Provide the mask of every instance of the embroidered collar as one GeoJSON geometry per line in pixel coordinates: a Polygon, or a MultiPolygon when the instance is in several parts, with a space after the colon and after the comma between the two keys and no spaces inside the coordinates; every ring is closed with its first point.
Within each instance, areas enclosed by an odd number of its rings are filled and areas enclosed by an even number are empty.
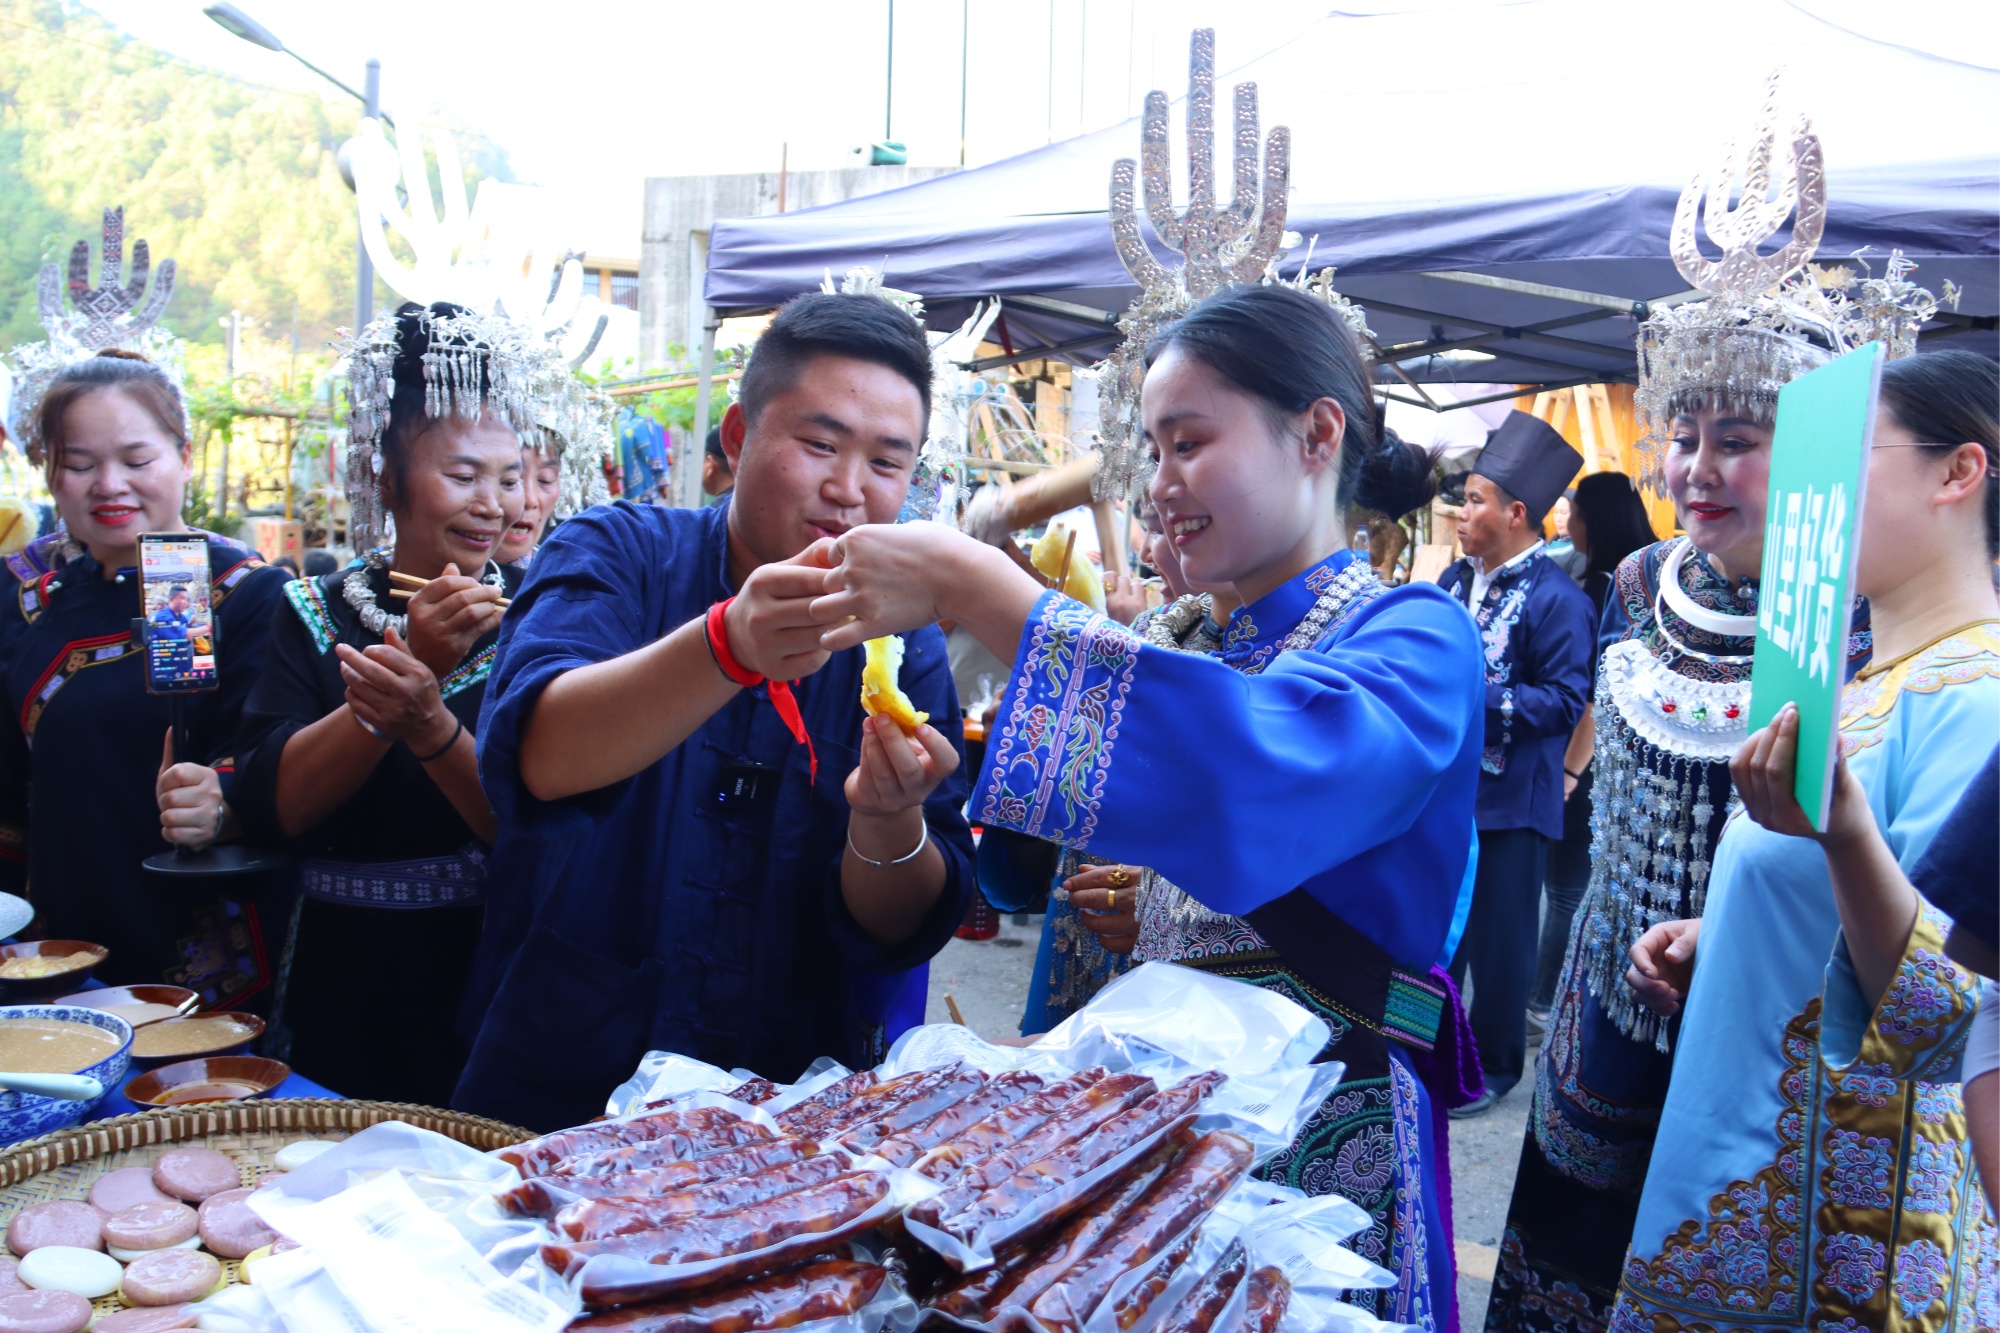
{"type": "Polygon", "coordinates": [[[1357,557],[1353,550],[1344,548],[1249,605],[1238,607],[1231,615],[1223,637],[1223,661],[1240,670],[1276,655],[1286,638],[1310,612],[1322,596],[1357,557]]]}
{"type": "Polygon", "coordinates": [[[1475,576],[1484,578],[1490,582],[1508,575],[1509,571],[1518,574],[1534,556],[1547,550],[1549,544],[1544,540],[1540,540],[1520,552],[1489,573],[1484,571],[1482,563],[1476,558],[1468,556],[1467,560],[1475,576]]]}

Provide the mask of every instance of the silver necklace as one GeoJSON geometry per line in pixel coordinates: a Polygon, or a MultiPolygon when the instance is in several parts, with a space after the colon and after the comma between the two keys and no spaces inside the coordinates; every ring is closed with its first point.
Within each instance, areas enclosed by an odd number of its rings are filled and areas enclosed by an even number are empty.
{"type": "MultiPolygon", "coordinates": [[[[381,547],[367,553],[362,564],[351,571],[343,581],[343,596],[345,601],[356,610],[364,628],[379,637],[385,637],[388,629],[393,628],[400,637],[408,637],[408,614],[391,614],[381,608],[369,583],[371,571],[389,568],[389,553],[381,547]]],[[[480,581],[504,592],[504,576],[498,564],[489,559],[480,581]]]]}
{"type": "Polygon", "coordinates": [[[1729,615],[1699,607],[1679,585],[1680,571],[1692,541],[1684,537],[1663,562],[1654,603],[1655,622],[1660,634],[1675,651],[1689,658],[1716,665],[1744,665],[1754,661],[1754,655],[1712,655],[1693,650],[1676,639],[1668,628],[1662,602],[1685,622],[1716,636],[1727,638],[1754,638],[1757,626],[1756,615],[1729,615]]]}

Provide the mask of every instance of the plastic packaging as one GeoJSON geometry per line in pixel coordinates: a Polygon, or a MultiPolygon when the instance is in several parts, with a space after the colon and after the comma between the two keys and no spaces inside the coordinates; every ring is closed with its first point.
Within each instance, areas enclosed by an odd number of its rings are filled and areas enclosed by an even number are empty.
{"type": "MultiPolygon", "coordinates": [[[[657,1262],[607,1250],[643,1251],[648,1233],[619,1238],[625,1245],[599,1244],[596,1250],[556,1240],[542,1254],[551,1272],[558,1263],[585,1305],[594,1308],[626,1303],[661,1300],[695,1288],[780,1269],[829,1250],[890,1220],[918,1201],[937,1192],[935,1183],[908,1170],[884,1169],[876,1173],[886,1186],[874,1202],[844,1222],[827,1228],[795,1232],[757,1248],[683,1262],[657,1262]]],[[[879,1159],[864,1159],[856,1165],[887,1168],[879,1159]]]]}
{"type": "Polygon", "coordinates": [[[538,1247],[548,1233],[542,1224],[503,1212],[493,1195],[520,1182],[518,1174],[504,1162],[438,1135],[397,1121],[370,1127],[249,1197],[248,1204],[270,1227],[303,1247],[265,1260],[257,1275],[262,1308],[251,1298],[224,1294],[210,1298],[219,1327],[258,1316],[285,1333],[350,1333],[358,1327],[386,1333],[557,1333],[581,1307],[575,1295],[539,1261],[538,1247]]]}
{"type": "Polygon", "coordinates": [[[1185,1264],[1140,1318],[1121,1324],[1117,1317],[1119,1301],[1137,1284],[1138,1274],[1128,1275],[1092,1316],[1083,1333],[1218,1333],[1243,1326],[1252,1275],[1265,1268],[1276,1268],[1289,1286],[1289,1300],[1277,1333],[1383,1333],[1406,1326],[1385,1323],[1339,1298],[1350,1290],[1393,1288],[1396,1275],[1345,1248],[1342,1242],[1367,1227],[1371,1219],[1365,1211],[1340,1196],[1304,1197],[1294,1190],[1248,1181],[1204,1225],[1185,1264]],[[1184,1304],[1228,1256],[1240,1271],[1220,1308],[1207,1320],[1185,1318],[1184,1304]]]}
{"type": "Polygon", "coordinates": [[[745,1071],[726,1071],[707,1063],[670,1052],[649,1051],[641,1060],[632,1077],[614,1089],[607,1100],[606,1114],[615,1117],[626,1116],[645,1107],[689,1093],[704,1091],[726,1092],[753,1077],[745,1071]]]}
{"type": "MultiPolygon", "coordinates": [[[[746,1333],[757,1325],[742,1327],[731,1319],[731,1295],[765,1281],[757,1279],[740,1287],[706,1288],[675,1301],[623,1306],[606,1312],[585,1315],[570,1326],[570,1333],[692,1333],[691,1324],[724,1333],[746,1333]],[[696,1302],[723,1315],[719,1329],[714,1318],[702,1318],[703,1310],[686,1311],[683,1302],[696,1302]]],[[[848,1314],[781,1325],[790,1333],[911,1333],[922,1314],[896,1275],[884,1275],[879,1286],[865,1304],[848,1314]]],[[[770,1279],[781,1286],[790,1278],[811,1279],[813,1266],[770,1279]]]]}
{"type": "MultiPolygon", "coordinates": [[[[1146,1076],[1167,1091],[1189,1087],[1191,1078],[1224,1079],[1188,1110],[1192,1121],[1170,1116],[1134,1139],[1124,1132],[1141,1113],[1130,1108],[1091,1131],[1091,1138],[1067,1144],[1054,1135],[1039,1159],[1032,1151],[1033,1137],[1004,1151],[1020,1206],[1001,1209],[998,1198],[971,1222],[963,1179],[944,1202],[905,1220],[907,1231],[963,1274],[990,1265],[1000,1250],[1056,1226],[1125,1178],[1171,1134],[1222,1130],[1245,1140],[1259,1165],[1289,1145],[1340,1080],[1344,1065],[1311,1063],[1331,1037],[1326,1022],[1283,996],[1248,984],[1169,964],[1146,964],[1109,984],[1093,1000],[1029,1049],[995,1047],[953,1025],[914,1029],[893,1048],[884,1071],[904,1072],[953,1058],[986,1069],[1025,1068],[1059,1079],[1097,1065],[1117,1077],[1146,1076]]],[[[993,1167],[971,1161],[985,1190],[1001,1184],[993,1167]]],[[[1083,1093],[1070,1114],[1084,1114],[1093,1102],[1083,1093]]],[[[954,1163],[946,1161],[941,1176],[950,1182],[954,1163]]]]}

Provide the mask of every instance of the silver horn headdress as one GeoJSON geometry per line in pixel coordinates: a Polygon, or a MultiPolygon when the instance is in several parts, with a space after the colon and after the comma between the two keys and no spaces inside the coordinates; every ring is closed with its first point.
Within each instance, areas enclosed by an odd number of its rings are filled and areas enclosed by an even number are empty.
{"type": "MultiPolygon", "coordinates": [[[[1156,90],[1147,95],[1142,125],[1141,160],[1120,159],[1112,166],[1109,210],[1112,238],[1120,260],[1142,290],[1118,322],[1124,341],[1099,368],[1101,455],[1094,491],[1100,499],[1122,495],[1146,480],[1148,469],[1139,409],[1147,346],[1153,336],[1204,298],[1232,283],[1277,282],[1276,262],[1298,238],[1285,231],[1291,142],[1287,126],[1273,126],[1259,151],[1258,85],[1251,81],[1234,88],[1233,195],[1227,206],[1217,206],[1214,154],[1214,30],[1198,29],[1191,35],[1189,92],[1186,109],[1189,174],[1188,206],[1178,213],[1173,209],[1166,93],[1156,90]],[[1146,218],[1163,244],[1182,255],[1181,265],[1162,264],[1145,241],[1135,203],[1135,182],[1143,191],[1146,218]]],[[[1362,310],[1333,289],[1331,267],[1309,275],[1303,267],[1291,285],[1330,304],[1364,342],[1369,338],[1362,310]]]]}
{"type": "Polygon", "coordinates": [[[124,275],[124,213],[123,206],[103,209],[99,286],[89,286],[89,242],[78,239],[69,256],[67,278],[68,309],[63,301],[65,285],[57,263],[44,264],[39,276],[37,307],[48,339],[16,348],[11,356],[15,385],[8,428],[32,463],[43,462],[39,422],[41,402],[56,374],[67,366],[114,347],[139,352],[159,365],[177,385],[182,381],[178,340],[158,324],[174,288],[176,266],[172,259],[163,260],[153,275],[147,240],[135,241],[129,280],[124,275]]]}
{"type": "MultiPolygon", "coordinates": [[[[1812,265],[1826,220],[1827,192],[1820,140],[1801,113],[1781,132],[1780,78],[1773,72],[1746,149],[1732,139],[1713,172],[1695,174],[1678,200],[1669,250],[1682,277],[1707,298],[1657,310],[1640,326],[1637,342],[1640,380],[1635,399],[1642,427],[1643,482],[1658,489],[1664,445],[1677,414],[1726,406],[1770,422],[1780,387],[1833,357],[1879,337],[1892,358],[1914,352],[1917,331],[1934,315],[1939,301],[1905,278],[1913,265],[1892,253],[1883,277],[1857,280],[1849,268],[1812,265]],[[1723,256],[1708,260],[1697,245],[1697,215],[1723,256]],[[1761,255],[1758,247],[1778,234],[1789,218],[1792,236],[1775,254],[1761,255]]],[[[1947,283],[1946,300],[1956,302],[1956,291],[1947,283]]]]}

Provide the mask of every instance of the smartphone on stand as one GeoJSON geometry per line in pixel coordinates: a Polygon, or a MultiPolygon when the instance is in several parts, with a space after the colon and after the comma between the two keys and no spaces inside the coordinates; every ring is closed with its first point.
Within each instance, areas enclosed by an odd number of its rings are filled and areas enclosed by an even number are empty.
{"type": "Polygon", "coordinates": [[[168,694],[212,690],[219,687],[208,543],[200,533],[147,533],[139,536],[143,631],[146,648],[146,682],[149,693],[168,694]]]}

